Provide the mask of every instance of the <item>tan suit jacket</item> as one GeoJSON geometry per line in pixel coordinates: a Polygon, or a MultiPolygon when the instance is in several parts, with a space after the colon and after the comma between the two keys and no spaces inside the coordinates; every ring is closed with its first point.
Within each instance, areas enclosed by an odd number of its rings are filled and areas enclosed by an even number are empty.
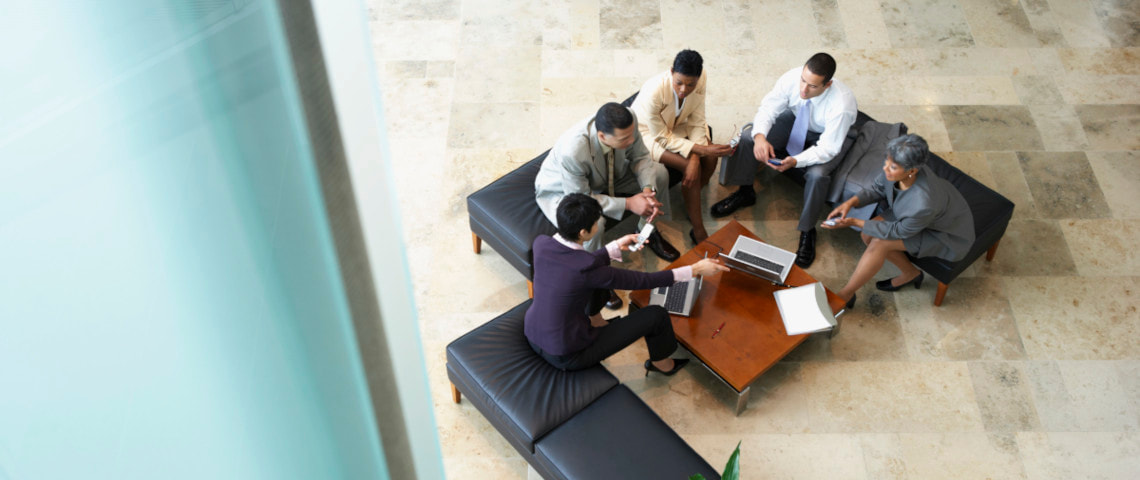
{"type": "Polygon", "coordinates": [[[694,144],[706,145],[710,143],[705,112],[705,100],[707,72],[702,72],[695,89],[684,101],[679,115],[675,115],[671,71],[667,70],[645,82],[633,104],[632,108],[640,120],[638,128],[653,159],[658,162],[666,150],[688,157],[694,144]]]}

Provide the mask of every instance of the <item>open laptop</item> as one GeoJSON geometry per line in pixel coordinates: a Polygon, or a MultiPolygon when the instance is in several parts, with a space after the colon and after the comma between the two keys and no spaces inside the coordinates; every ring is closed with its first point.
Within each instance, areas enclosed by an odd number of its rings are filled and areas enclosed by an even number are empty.
{"type": "Polygon", "coordinates": [[[689,316],[700,292],[702,281],[701,276],[697,276],[686,282],[676,283],[672,285],[651,290],[649,304],[663,306],[669,313],[685,316],[689,316]]]}
{"type": "Polygon", "coordinates": [[[729,254],[721,256],[726,266],[779,284],[783,284],[794,263],[796,257],[795,253],[775,247],[742,235],[737,240],[729,254]]]}

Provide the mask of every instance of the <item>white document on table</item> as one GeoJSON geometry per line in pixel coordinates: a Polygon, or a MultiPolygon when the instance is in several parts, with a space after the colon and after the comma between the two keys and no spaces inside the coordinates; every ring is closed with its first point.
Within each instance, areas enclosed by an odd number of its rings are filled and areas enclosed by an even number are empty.
{"type": "Polygon", "coordinates": [[[828,330],[836,326],[836,320],[828,303],[825,289],[819,281],[808,285],[778,290],[774,294],[785,328],[788,335],[797,335],[828,330]]]}

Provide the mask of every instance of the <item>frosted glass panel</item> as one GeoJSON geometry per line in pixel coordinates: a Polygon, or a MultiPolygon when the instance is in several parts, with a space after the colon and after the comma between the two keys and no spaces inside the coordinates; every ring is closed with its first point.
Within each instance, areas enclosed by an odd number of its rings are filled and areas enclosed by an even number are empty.
{"type": "Polygon", "coordinates": [[[0,252],[0,479],[51,478],[387,478],[355,341],[279,19],[273,2],[196,1],[192,2],[43,2],[6,9],[0,25],[0,66],[0,252]]]}

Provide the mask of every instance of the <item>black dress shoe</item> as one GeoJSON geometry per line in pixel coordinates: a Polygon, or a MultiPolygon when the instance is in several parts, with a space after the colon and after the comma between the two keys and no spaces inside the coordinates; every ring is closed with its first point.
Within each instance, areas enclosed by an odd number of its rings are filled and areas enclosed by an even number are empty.
{"type": "Polygon", "coordinates": [[[665,240],[658,231],[654,230],[647,239],[646,244],[656,255],[664,260],[671,262],[677,260],[680,256],[678,250],[665,240]]]}
{"type": "Polygon", "coordinates": [[[920,274],[910,281],[901,285],[895,287],[892,283],[892,279],[883,280],[875,283],[878,290],[890,292],[897,291],[910,284],[913,283],[916,289],[920,288],[922,282],[924,278],[924,273],[920,271],[920,274]]]}
{"type": "Polygon", "coordinates": [[[815,255],[816,231],[814,228],[806,232],[801,232],[798,250],[797,249],[795,264],[800,267],[806,269],[814,262],[815,255]]]}
{"type": "Polygon", "coordinates": [[[690,229],[689,233],[688,231],[689,236],[692,241],[695,246],[699,243],[696,239],[694,230],[690,229]]]}
{"type": "Polygon", "coordinates": [[[620,309],[624,303],[622,299],[611,289],[609,300],[605,303],[605,308],[613,310],[620,309]]]}
{"type": "Polygon", "coordinates": [[[644,365],[646,370],[646,375],[647,377],[650,371],[660,373],[666,376],[672,376],[682,369],[689,361],[689,359],[674,359],[674,366],[671,370],[665,371],[659,369],[653,365],[651,360],[647,360],[644,365]]]}
{"type": "Polygon", "coordinates": [[[739,189],[729,196],[713,205],[710,210],[712,217],[723,217],[731,214],[740,208],[750,206],[755,204],[756,200],[755,192],[739,189]]]}

